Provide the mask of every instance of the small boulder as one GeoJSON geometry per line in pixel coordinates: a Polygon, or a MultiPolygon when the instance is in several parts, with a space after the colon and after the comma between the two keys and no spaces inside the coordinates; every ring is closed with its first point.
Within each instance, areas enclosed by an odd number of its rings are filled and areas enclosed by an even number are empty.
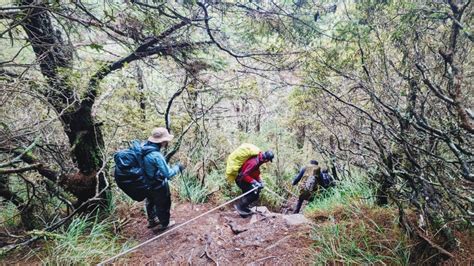
{"type": "Polygon", "coordinates": [[[312,222],[308,219],[302,214],[292,214],[288,215],[283,215],[283,218],[288,226],[293,226],[298,225],[311,223],[312,222]]]}
{"type": "Polygon", "coordinates": [[[258,220],[257,219],[257,215],[252,215],[251,220],[250,218],[249,224],[253,224],[257,222],[258,220]]]}
{"type": "Polygon", "coordinates": [[[262,214],[269,214],[271,213],[266,206],[256,206],[250,209],[252,210],[250,211],[254,212],[258,212],[262,214]]]}

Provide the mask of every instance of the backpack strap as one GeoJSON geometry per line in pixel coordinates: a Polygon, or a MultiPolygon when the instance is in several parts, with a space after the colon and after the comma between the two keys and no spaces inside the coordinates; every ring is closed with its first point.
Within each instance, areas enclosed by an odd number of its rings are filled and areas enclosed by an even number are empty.
{"type": "Polygon", "coordinates": [[[139,157],[141,157],[139,161],[140,162],[140,166],[141,166],[143,170],[144,176],[149,177],[146,175],[145,166],[145,157],[149,154],[157,150],[150,150],[152,149],[144,150],[142,148],[141,156],[139,157]]]}

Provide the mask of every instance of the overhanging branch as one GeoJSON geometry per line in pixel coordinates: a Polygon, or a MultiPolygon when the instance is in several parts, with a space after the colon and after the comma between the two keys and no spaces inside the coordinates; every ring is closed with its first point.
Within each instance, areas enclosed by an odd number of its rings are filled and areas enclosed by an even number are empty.
{"type": "Polygon", "coordinates": [[[39,163],[35,163],[37,164],[30,165],[20,168],[2,169],[0,169],[0,174],[7,174],[20,173],[37,169],[37,168],[41,167],[41,164],[39,163]]]}
{"type": "MultiPolygon", "coordinates": [[[[210,44],[212,42],[207,42],[177,43],[179,44],[161,46],[151,47],[154,43],[158,42],[158,38],[154,38],[137,48],[134,52],[127,56],[115,62],[103,67],[97,72],[92,77],[89,82],[89,88],[86,101],[91,105],[92,105],[98,93],[97,91],[97,87],[100,81],[106,77],[109,74],[116,70],[121,69],[124,65],[139,59],[158,54],[165,55],[170,55],[176,51],[179,50],[187,49],[199,46],[204,45],[210,44]]],[[[174,27],[174,30],[170,29],[167,31],[169,35],[178,27],[174,27]]]]}

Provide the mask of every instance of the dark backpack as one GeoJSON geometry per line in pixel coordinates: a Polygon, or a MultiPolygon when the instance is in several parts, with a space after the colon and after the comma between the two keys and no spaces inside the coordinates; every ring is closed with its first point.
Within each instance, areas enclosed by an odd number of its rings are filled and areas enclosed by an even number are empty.
{"type": "Polygon", "coordinates": [[[118,151],[114,156],[115,166],[114,177],[118,187],[134,200],[139,201],[144,200],[150,187],[146,178],[143,167],[143,159],[146,154],[143,154],[142,147],[138,140],[131,141],[131,146],[127,149],[118,151]]]}
{"type": "Polygon", "coordinates": [[[333,187],[335,186],[335,182],[333,177],[327,172],[329,171],[322,171],[320,175],[320,184],[322,187],[327,189],[328,188],[333,187]]]}

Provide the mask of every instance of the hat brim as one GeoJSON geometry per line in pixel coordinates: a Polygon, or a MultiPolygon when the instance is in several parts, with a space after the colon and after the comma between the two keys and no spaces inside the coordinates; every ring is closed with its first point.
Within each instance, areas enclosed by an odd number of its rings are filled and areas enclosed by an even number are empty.
{"type": "Polygon", "coordinates": [[[152,136],[149,137],[148,140],[149,141],[153,143],[158,143],[167,142],[171,141],[174,137],[174,135],[166,135],[168,136],[164,136],[161,138],[155,138],[152,136]]]}

